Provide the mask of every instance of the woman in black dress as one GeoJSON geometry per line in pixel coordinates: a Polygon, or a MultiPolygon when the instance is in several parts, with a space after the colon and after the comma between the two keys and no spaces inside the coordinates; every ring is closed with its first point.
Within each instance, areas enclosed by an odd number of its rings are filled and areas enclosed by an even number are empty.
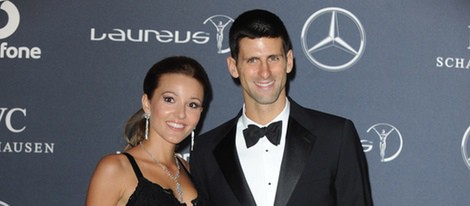
{"type": "Polygon", "coordinates": [[[87,206],[127,205],[196,206],[204,205],[198,196],[196,187],[192,182],[189,170],[189,164],[175,154],[175,147],[188,136],[194,136],[194,131],[200,119],[203,108],[209,100],[210,86],[207,75],[202,66],[196,61],[188,57],[177,56],[167,58],[155,64],[148,72],[144,81],[144,93],[142,97],[142,108],[129,119],[125,132],[128,140],[128,144],[123,153],[107,155],[99,162],[90,182],[86,202],[87,206]]]}

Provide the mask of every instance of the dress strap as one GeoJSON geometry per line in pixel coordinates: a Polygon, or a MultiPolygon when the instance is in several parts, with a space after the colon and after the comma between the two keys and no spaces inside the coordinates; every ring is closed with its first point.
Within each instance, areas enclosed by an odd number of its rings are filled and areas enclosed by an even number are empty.
{"type": "Polygon", "coordinates": [[[135,160],[131,154],[123,152],[125,153],[121,153],[125,155],[126,155],[129,160],[138,179],[141,179],[143,177],[142,173],[139,168],[135,160]]]}

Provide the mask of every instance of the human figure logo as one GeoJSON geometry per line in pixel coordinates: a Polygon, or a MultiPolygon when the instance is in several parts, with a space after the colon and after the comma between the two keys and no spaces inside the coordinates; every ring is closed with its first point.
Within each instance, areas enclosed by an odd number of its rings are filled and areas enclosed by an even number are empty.
{"type": "Polygon", "coordinates": [[[468,149],[470,134],[470,127],[468,127],[463,137],[461,145],[462,156],[466,166],[470,169],[470,151],[468,149]]]}
{"type": "Polygon", "coordinates": [[[232,22],[234,21],[231,17],[224,15],[215,15],[206,19],[203,23],[204,24],[210,23],[214,26],[216,30],[216,34],[217,48],[219,50],[216,52],[220,54],[227,53],[231,50],[229,48],[225,48],[223,47],[224,33],[225,28],[232,22]]]}
{"type": "MultiPolygon", "coordinates": [[[[374,131],[376,135],[377,135],[379,139],[379,144],[378,142],[379,147],[380,161],[383,162],[389,162],[397,158],[400,153],[403,147],[403,140],[402,136],[400,132],[397,128],[390,124],[386,123],[379,123],[370,127],[367,131],[367,133],[374,131]]],[[[373,141],[367,140],[361,140],[364,148],[364,152],[370,152],[373,148],[373,141]],[[366,143],[366,146],[363,144],[366,143]]]]}
{"type": "Polygon", "coordinates": [[[6,12],[8,19],[7,23],[4,27],[0,28],[0,39],[4,39],[10,36],[15,32],[19,25],[20,21],[20,15],[18,10],[16,6],[11,2],[7,0],[0,0],[0,10],[6,12]]]}
{"type": "Polygon", "coordinates": [[[334,7],[330,7],[319,10],[310,16],[304,25],[301,34],[301,43],[303,51],[312,64],[323,70],[333,72],[346,70],[356,63],[364,53],[366,40],[365,31],[360,21],[350,12],[341,8],[334,7]]]}

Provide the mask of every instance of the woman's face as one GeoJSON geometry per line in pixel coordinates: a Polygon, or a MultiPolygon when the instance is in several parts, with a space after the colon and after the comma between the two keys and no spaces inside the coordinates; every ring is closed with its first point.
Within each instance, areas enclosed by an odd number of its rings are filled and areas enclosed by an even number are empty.
{"type": "Polygon", "coordinates": [[[158,87],[155,90],[152,99],[148,99],[147,95],[144,95],[142,99],[143,108],[145,112],[150,114],[149,131],[149,140],[156,138],[160,138],[172,144],[177,144],[184,140],[196,127],[201,115],[204,93],[203,86],[194,78],[181,74],[165,74],[160,78],[158,87]]]}

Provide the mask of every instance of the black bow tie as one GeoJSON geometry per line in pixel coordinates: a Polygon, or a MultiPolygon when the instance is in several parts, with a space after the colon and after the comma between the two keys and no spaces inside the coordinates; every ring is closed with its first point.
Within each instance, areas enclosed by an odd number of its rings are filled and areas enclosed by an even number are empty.
{"type": "Polygon", "coordinates": [[[254,145],[258,142],[260,138],[266,136],[271,143],[275,145],[279,145],[281,136],[282,128],[282,121],[272,123],[266,127],[261,128],[255,125],[250,125],[245,129],[243,131],[244,136],[247,148],[248,148],[254,145]]]}

